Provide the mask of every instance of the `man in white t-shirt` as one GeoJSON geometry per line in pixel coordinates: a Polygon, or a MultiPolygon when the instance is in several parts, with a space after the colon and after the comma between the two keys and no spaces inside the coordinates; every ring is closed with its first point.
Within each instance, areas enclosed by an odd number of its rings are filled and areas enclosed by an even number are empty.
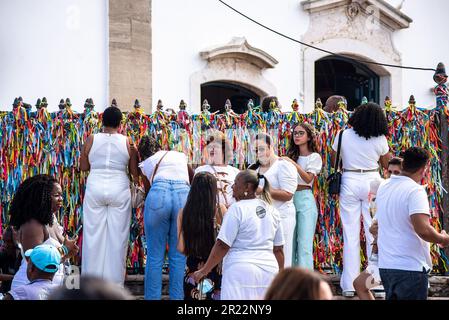
{"type": "Polygon", "coordinates": [[[449,237],[445,231],[438,233],[429,222],[430,215],[429,204],[425,189],[420,183],[427,172],[429,156],[426,150],[416,147],[412,147],[404,152],[402,174],[392,177],[381,184],[377,193],[376,203],[377,207],[378,233],[379,266],[380,274],[386,293],[386,300],[427,300],[428,280],[428,274],[432,268],[432,262],[430,254],[430,242],[445,246],[449,246],[449,237]]]}

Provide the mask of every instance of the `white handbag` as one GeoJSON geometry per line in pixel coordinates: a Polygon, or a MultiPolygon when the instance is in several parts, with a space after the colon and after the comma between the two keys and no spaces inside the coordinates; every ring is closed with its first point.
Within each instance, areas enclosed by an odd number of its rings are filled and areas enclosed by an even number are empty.
{"type": "Polygon", "coordinates": [[[146,194],[144,188],[139,185],[135,183],[131,183],[131,202],[132,208],[139,208],[143,206],[145,202],[146,194]]]}

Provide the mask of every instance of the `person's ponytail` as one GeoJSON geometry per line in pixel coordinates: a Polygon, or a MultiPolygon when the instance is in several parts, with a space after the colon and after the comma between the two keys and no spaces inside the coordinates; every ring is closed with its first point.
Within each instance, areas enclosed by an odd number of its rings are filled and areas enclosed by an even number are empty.
{"type": "Polygon", "coordinates": [[[259,183],[259,187],[262,187],[262,193],[261,198],[270,205],[272,203],[272,199],[270,193],[270,185],[268,181],[264,175],[257,174],[258,181],[259,183]]]}

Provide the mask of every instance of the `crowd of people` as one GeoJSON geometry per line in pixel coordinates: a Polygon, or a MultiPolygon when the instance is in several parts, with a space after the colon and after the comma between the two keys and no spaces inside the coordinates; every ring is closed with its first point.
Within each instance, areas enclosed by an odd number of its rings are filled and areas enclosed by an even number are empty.
{"type": "MultiPolygon", "coordinates": [[[[145,185],[144,222],[146,245],[145,299],[160,300],[162,292],[162,269],[167,249],[169,269],[169,297],[174,300],[287,299],[332,299],[333,294],[325,277],[314,271],[313,244],[318,215],[316,200],[313,191],[315,178],[322,172],[322,160],[317,150],[315,128],[306,122],[293,126],[289,150],[285,156],[277,156],[272,138],[264,133],[257,134],[253,143],[257,161],[242,171],[230,165],[232,149],[224,134],[217,131],[207,137],[204,163],[193,169],[184,153],[173,150],[162,150],[154,136],[144,136],[137,147],[119,131],[122,113],[115,105],[103,111],[103,132],[89,136],[81,149],[80,169],[89,172],[83,203],[83,227],[81,284],[92,284],[94,289],[83,292],[84,297],[128,299],[130,294],[118,290],[124,286],[126,271],[126,258],[132,207],[130,181],[145,185]],[[102,280],[110,284],[109,296],[94,290],[102,285],[102,280]]],[[[425,189],[420,183],[427,173],[429,157],[424,149],[414,147],[404,151],[402,159],[392,158],[387,141],[387,122],[383,111],[376,103],[367,103],[356,108],[345,129],[338,133],[332,146],[332,159],[341,166],[342,178],[339,200],[343,234],[343,270],[340,283],[344,296],[354,296],[355,292],[362,299],[374,299],[371,289],[383,285],[387,299],[427,299],[428,274],[432,267],[429,242],[449,246],[449,236],[444,232],[438,233],[429,222],[429,205],[425,189]],[[366,242],[366,252],[369,259],[367,269],[360,273],[360,229],[362,220],[366,242]],[[379,164],[385,171],[381,179],[379,164]]],[[[5,299],[76,299],[76,295],[62,285],[70,260],[79,250],[77,236],[69,239],[59,224],[56,216],[62,204],[62,189],[55,178],[47,175],[38,175],[23,181],[12,200],[9,212],[11,225],[4,234],[4,249],[0,254],[2,292],[5,299]]]]}

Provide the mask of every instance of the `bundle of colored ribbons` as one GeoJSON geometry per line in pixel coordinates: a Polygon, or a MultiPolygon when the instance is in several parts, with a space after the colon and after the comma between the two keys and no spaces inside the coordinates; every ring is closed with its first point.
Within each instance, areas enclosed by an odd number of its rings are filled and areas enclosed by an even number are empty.
{"type": "MultiPolygon", "coordinates": [[[[204,156],[206,137],[212,130],[222,130],[232,145],[234,166],[243,168],[256,160],[251,142],[258,131],[267,132],[272,136],[279,155],[285,155],[289,147],[292,127],[297,122],[307,122],[313,124],[318,131],[318,147],[323,160],[323,169],[313,187],[319,210],[319,215],[314,242],[314,253],[315,267],[321,271],[339,273],[342,266],[342,230],[337,199],[328,196],[326,180],[332,166],[330,157],[331,145],[336,134],[348,121],[349,114],[343,107],[334,113],[328,113],[317,107],[312,113],[302,114],[296,111],[285,113],[275,110],[265,113],[252,110],[240,115],[203,113],[189,116],[185,111],[181,117],[159,111],[146,115],[141,108],[123,114],[122,133],[130,136],[137,145],[144,134],[154,135],[163,147],[184,152],[193,164],[200,164],[204,156]]],[[[64,205],[59,214],[58,219],[68,233],[76,233],[82,223],[82,205],[87,175],[79,170],[80,148],[88,136],[101,130],[101,115],[93,110],[87,110],[83,113],[74,113],[69,109],[49,114],[45,108],[33,113],[21,107],[9,112],[0,112],[0,233],[9,224],[8,207],[15,192],[22,181],[28,177],[42,173],[53,175],[60,181],[63,188],[64,205]]],[[[432,154],[430,173],[426,181],[432,215],[432,222],[436,229],[441,230],[443,196],[441,155],[442,151],[441,136],[449,132],[440,132],[439,113],[448,111],[445,106],[430,110],[417,108],[413,103],[400,112],[386,105],[386,111],[390,133],[388,138],[391,150],[396,155],[410,146],[422,146],[432,154]]],[[[142,272],[145,262],[145,244],[142,209],[133,209],[127,265],[130,272],[142,272]]],[[[436,271],[447,272],[447,258],[437,245],[432,245],[432,256],[436,271]]],[[[74,260],[79,264],[81,255],[74,260]]],[[[361,250],[365,264],[367,259],[361,250]]],[[[81,231],[79,241],[83,241],[81,231]]]]}

